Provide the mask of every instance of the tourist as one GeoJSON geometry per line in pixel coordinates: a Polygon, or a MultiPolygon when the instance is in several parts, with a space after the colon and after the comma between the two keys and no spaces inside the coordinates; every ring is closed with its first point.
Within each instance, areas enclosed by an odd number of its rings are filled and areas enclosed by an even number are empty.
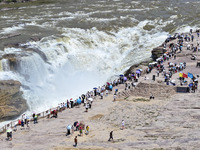
{"type": "Polygon", "coordinates": [[[35,117],[35,113],[33,113],[32,115],[33,119],[35,117]]]}
{"type": "Polygon", "coordinates": [[[67,108],[70,108],[70,103],[68,99],[67,100],[67,108]]]}
{"type": "Polygon", "coordinates": [[[75,136],[74,141],[75,145],[74,143],[74,147],[78,146],[77,145],[78,140],[77,142],[77,136],[75,136]]]}
{"type": "Polygon", "coordinates": [[[113,87],[110,83],[109,88],[109,90],[112,91],[113,87]]]}
{"type": "Polygon", "coordinates": [[[72,98],[70,100],[71,108],[73,108],[74,104],[74,102],[72,98]]]}
{"type": "Polygon", "coordinates": [[[176,54],[174,54],[174,59],[176,59],[176,54]]]}
{"type": "Polygon", "coordinates": [[[10,128],[8,128],[6,132],[7,132],[7,140],[11,141],[12,139],[12,129],[10,128]]]}
{"type": "Polygon", "coordinates": [[[71,131],[72,129],[72,135],[74,132],[74,126],[72,124],[71,131]]]}
{"type": "Polygon", "coordinates": [[[28,128],[29,126],[29,120],[30,122],[29,118],[30,119],[28,115],[26,115],[26,123],[28,128]]]}
{"type": "Polygon", "coordinates": [[[84,134],[88,135],[89,133],[89,126],[87,124],[86,129],[86,133],[84,134]]]}
{"type": "Polygon", "coordinates": [[[106,96],[108,96],[108,90],[106,88],[106,96]]]}
{"type": "Polygon", "coordinates": [[[113,131],[111,131],[110,134],[109,140],[107,141],[111,141],[111,138],[113,141],[113,131]]]}
{"type": "Polygon", "coordinates": [[[83,129],[81,125],[79,128],[80,132],[80,136],[83,136],[83,129]]]}
{"type": "Polygon", "coordinates": [[[79,128],[79,124],[77,120],[76,126],[76,130],[77,132],[79,128]]]}
{"type": "Polygon", "coordinates": [[[38,123],[37,120],[37,115],[35,113],[34,118],[34,124],[38,123]]]}
{"type": "Polygon", "coordinates": [[[116,101],[116,94],[114,94],[113,97],[113,101],[116,101]]]}
{"type": "Polygon", "coordinates": [[[125,129],[125,122],[126,121],[122,120],[122,130],[125,129]]]}
{"type": "Polygon", "coordinates": [[[26,118],[26,114],[23,114],[22,116],[22,120],[24,120],[24,124],[26,124],[27,120],[26,118]]]}
{"type": "Polygon", "coordinates": [[[86,106],[87,100],[88,99],[84,99],[84,106],[86,106]]]}
{"type": "Polygon", "coordinates": [[[191,37],[192,43],[194,39],[194,35],[192,35],[191,37]]]}
{"type": "Polygon", "coordinates": [[[67,132],[66,136],[70,135],[71,133],[70,134],[71,126],[72,125],[67,125],[66,129],[67,127],[67,132]]]}
{"type": "Polygon", "coordinates": [[[86,108],[86,112],[88,112],[89,105],[87,104],[89,103],[86,103],[85,108],[86,108]]]}
{"type": "Polygon", "coordinates": [[[89,101],[88,103],[89,107],[90,109],[92,105],[92,101],[89,101]]]}
{"type": "Polygon", "coordinates": [[[102,100],[103,98],[103,90],[100,94],[101,98],[102,100]]]}
{"type": "Polygon", "coordinates": [[[54,115],[56,119],[58,116],[58,111],[56,110],[54,110],[54,115]]]}
{"type": "Polygon", "coordinates": [[[190,29],[190,34],[192,34],[193,29],[190,29]]]}
{"type": "Polygon", "coordinates": [[[115,96],[117,94],[118,90],[119,89],[115,89],[115,96]]]}
{"type": "Polygon", "coordinates": [[[21,127],[24,127],[24,120],[22,119],[21,123],[21,127]]]}
{"type": "Polygon", "coordinates": [[[21,121],[22,120],[18,119],[18,125],[21,125],[21,121]]]}
{"type": "Polygon", "coordinates": [[[157,70],[157,77],[159,77],[159,70],[157,70]]]}
{"type": "Polygon", "coordinates": [[[154,99],[154,96],[152,95],[151,94],[150,99],[154,99]]]}

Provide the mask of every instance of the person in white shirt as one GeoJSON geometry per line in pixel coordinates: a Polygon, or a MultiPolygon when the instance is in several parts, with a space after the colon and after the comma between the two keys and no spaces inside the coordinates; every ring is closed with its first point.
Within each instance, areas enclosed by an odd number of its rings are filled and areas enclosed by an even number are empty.
{"type": "Polygon", "coordinates": [[[106,90],[106,96],[108,96],[108,90],[106,90]]]}
{"type": "Polygon", "coordinates": [[[122,120],[122,130],[125,129],[125,122],[126,121],[122,120]]]}
{"type": "Polygon", "coordinates": [[[114,94],[113,97],[113,101],[117,100],[116,99],[116,94],[114,94]]]}
{"type": "Polygon", "coordinates": [[[103,92],[100,93],[101,99],[103,99],[103,92]]]}
{"type": "Polygon", "coordinates": [[[88,112],[89,105],[87,104],[89,103],[86,103],[85,108],[86,108],[86,112],[88,112]]]}

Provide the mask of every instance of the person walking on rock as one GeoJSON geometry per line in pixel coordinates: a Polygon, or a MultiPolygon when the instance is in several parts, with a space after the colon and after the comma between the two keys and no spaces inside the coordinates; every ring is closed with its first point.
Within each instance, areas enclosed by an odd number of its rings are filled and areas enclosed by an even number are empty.
{"type": "Polygon", "coordinates": [[[113,131],[111,131],[110,134],[110,136],[108,141],[111,141],[111,138],[113,142],[113,131]]]}
{"type": "Polygon", "coordinates": [[[37,115],[35,113],[34,118],[34,124],[38,123],[37,120],[37,115]]]}
{"type": "Polygon", "coordinates": [[[80,136],[83,136],[83,129],[81,125],[79,128],[80,134],[80,136]]]}
{"type": "Polygon", "coordinates": [[[89,133],[89,126],[87,124],[86,129],[86,133],[84,134],[88,135],[89,133]]]}
{"type": "Polygon", "coordinates": [[[125,122],[126,121],[122,120],[122,131],[125,127],[125,122]]]}
{"type": "Polygon", "coordinates": [[[113,101],[116,101],[116,94],[114,94],[113,97],[113,101]]]}
{"type": "Polygon", "coordinates": [[[70,134],[71,129],[71,125],[67,125],[66,129],[67,127],[67,132],[66,136],[70,135],[71,133],[70,134]]]}
{"type": "Polygon", "coordinates": [[[86,108],[86,112],[88,112],[89,105],[90,104],[86,103],[85,108],[86,108]]]}
{"type": "Polygon", "coordinates": [[[103,99],[103,92],[100,93],[101,99],[103,99]]]}
{"type": "Polygon", "coordinates": [[[8,141],[12,141],[12,129],[10,128],[8,128],[6,132],[7,132],[7,139],[8,141]]]}
{"type": "Polygon", "coordinates": [[[78,146],[77,145],[77,135],[74,139],[74,144],[75,142],[74,147],[78,146]]]}

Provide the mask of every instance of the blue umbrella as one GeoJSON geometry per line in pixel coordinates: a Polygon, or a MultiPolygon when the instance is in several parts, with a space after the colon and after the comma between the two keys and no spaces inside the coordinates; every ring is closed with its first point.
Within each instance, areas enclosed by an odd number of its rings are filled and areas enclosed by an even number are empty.
{"type": "Polygon", "coordinates": [[[120,77],[123,77],[125,75],[120,74],[120,77]]]}
{"type": "Polygon", "coordinates": [[[192,87],[194,85],[191,83],[190,82],[189,87],[192,87]]]}
{"type": "Polygon", "coordinates": [[[93,89],[97,89],[95,86],[93,89]]]}
{"type": "Polygon", "coordinates": [[[77,102],[79,104],[81,104],[82,100],[81,102],[81,99],[78,99],[77,102]]]}
{"type": "Polygon", "coordinates": [[[135,72],[138,74],[140,74],[140,71],[138,70],[135,72]]]}

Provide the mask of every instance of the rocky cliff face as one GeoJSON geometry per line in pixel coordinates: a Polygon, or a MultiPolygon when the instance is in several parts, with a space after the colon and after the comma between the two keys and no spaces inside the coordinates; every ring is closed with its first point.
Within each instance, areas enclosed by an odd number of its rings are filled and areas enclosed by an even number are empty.
{"type": "Polygon", "coordinates": [[[166,52],[166,48],[165,50],[162,46],[155,48],[151,51],[152,55],[152,58],[155,62],[157,58],[158,58],[166,52]]]}
{"type": "Polygon", "coordinates": [[[163,44],[162,45],[155,48],[151,51],[151,58],[150,58],[147,60],[137,64],[132,65],[125,73],[124,71],[125,76],[128,76],[128,74],[133,73],[135,71],[136,71],[137,68],[144,69],[148,68],[143,66],[148,66],[149,63],[153,61],[156,61],[157,57],[158,58],[166,52],[166,49],[162,46],[163,44]]]}
{"type": "Polygon", "coordinates": [[[152,95],[156,98],[165,99],[170,97],[175,94],[176,94],[176,88],[174,86],[164,85],[166,84],[152,83],[144,82],[140,82],[136,87],[133,93],[132,94],[132,95],[137,96],[148,98],[152,95]]]}
{"type": "Polygon", "coordinates": [[[7,80],[5,81],[0,81],[0,121],[6,120],[13,119],[17,117],[21,114],[28,109],[28,106],[25,99],[23,99],[22,94],[22,93],[20,90],[21,83],[17,81],[11,80],[7,80]]]}

